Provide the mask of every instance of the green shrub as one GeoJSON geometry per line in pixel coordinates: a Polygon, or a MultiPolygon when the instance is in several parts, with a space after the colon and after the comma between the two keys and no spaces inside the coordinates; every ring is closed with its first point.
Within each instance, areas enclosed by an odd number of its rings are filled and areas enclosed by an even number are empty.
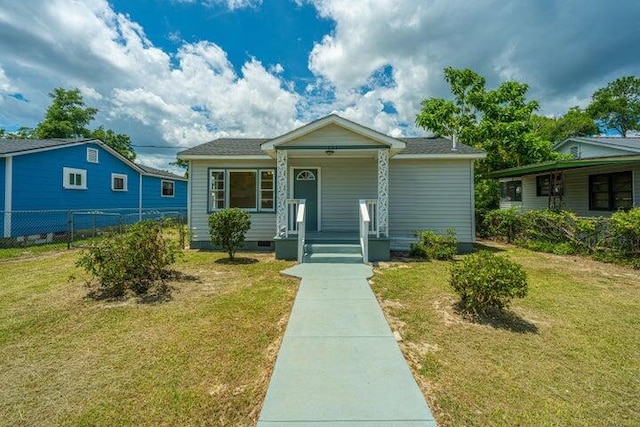
{"type": "Polygon", "coordinates": [[[82,267],[94,277],[98,278],[102,293],[107,296],[115,297],[123,296],[129,289],[139,295],[147,293],[152,286],[158,282],[163,283],[168,271],[167,267],[175,262],[175,258],[178,251],[176,244],[162,236],[160,224],[153,221],[142,221],[128,227],[125,233],[119,234],[108,234],[101,238],[80,256],[77,265],[82,267]]]}
{"type": "Polygon", "coordinates": [[[501,309],[507,307],[511,299],[524,297],[527,293],[527,278],[526,274],[520,265],[503,256],[499,256],[487,251],[480,251],[474,254],[467,256],[461,261],[453,264],[451,271],[450,284],[460,297],[460,305],[464,311],[475,314],[482,314],[493,308],[501,309]]]}
{"type": "Polygon", "coordinates": [[[225,250],[228,254],[232,261],[236,252],[244,244],[246,233],[251,227],[250,216],[247,212],[239,208],[230,208],[215,212],[209,216],[208,222],[211,240],[213,244],[225,250]]]}
{"type": "Polygon", "coordinates": [[[410,245],[410,256],[426,259],[451,260],[457,253],[457,241],[456,234],[454,229],[448,229],[445,235],[437,234],[430,230],[415,233],[418,241],[410,245]]]}
{"type": "Polygon", "coordinates": [[[616,249],[625,255],[640,256],[640,208],[637,207],[627,211],[619,211],[614,213],[610,218],[611,233],[616,239],[616,249]]]}
{"type": "Polygon", "coordinates": [[[522,214],[518,209],[514,208],[508,209],[498,209],[486,213],[482,222],[482,228],[483,232],[486,236],[503,239],[510,243],[514,241],[522,229],[522,214]]]}

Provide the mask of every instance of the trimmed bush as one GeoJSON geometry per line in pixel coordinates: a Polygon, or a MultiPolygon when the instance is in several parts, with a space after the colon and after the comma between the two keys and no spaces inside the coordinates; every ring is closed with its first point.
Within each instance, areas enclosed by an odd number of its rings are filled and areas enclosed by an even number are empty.
{"type": "Polygon", "coordinates": [[[239,208],[230,208],[215,212],[209,216],[208,222],[210,235],[212,243],[226,251],[232,261],[235,255],[236,251],[242,247],[245,240],[246,234],[251,225],[249,213],[239,208]]]}
{"type": "Polygon", "coordinates": [[[526,274],[520,265],[505,257],[496,255],[488,251],[480,251],[474,254],[467,256],[461,261],[453,264],[451,271],[450,284],[460,297],[460,306],[466,312],[474,314],[483,314],[493,308],[501,309],[506,308],[512,299],[526,296],[528,287],[526,274]]]}
{"type": "Polygon", "coordinates": [[[152,286],[159,282],[163,284],[168,272],[167,267],[175,262],[175,258],[178,251],[177,245],[170,240],[164,238],[159,223],[150,220],[139,222],[128,227],[124,234],[108,234],[81,255],[77,263],[94,277],[98,279],[103,296],[118,297],[125,295],[128,290],[132,291],[139,295],[147,293],[152,286]]]}
{"type": "Polygon", "coordinates": [[[410,255],[414,257],[426,259],[451,260],[457,253],[457,241],[456,234],[454,229],[448,229],[445,235],[437,234],[433,231],[429,230],[422,231],[415,233],[418,241],[410,245],[410,255]]]}

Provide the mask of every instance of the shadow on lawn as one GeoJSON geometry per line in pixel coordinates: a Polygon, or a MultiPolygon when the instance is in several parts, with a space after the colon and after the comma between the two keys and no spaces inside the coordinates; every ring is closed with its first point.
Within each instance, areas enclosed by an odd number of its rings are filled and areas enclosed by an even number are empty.
{"type": "Polygon", "coordinates": [[[517,314],[511,311],[494,308],[481,315],[475,314],[470,314],[461,308],[460,303],[455,303],[453,306],[455,312],[462,317],[471,322],[478,324],[491,326],[496,329],[501,329],[523,334],[539,334],[539,328],[533,323],[521,317],[517,314]]]}
{"type": "Polygon", "coordinates": [[[476,242],[473,246],[474,248],[474,252],[476,251],[480,251],[482,250],[494,253],[503,252],[506,250],[504,249],[499,247],[476,242]]]}
{"type": "Polygon", "coordinates": [[[150,305],[163,303],[172,300],[172,292],[177,289],[166,282],[196,282],[201,280],[198,276],[185,274],[176,270],[168,270],[163,273],[162,280],[149,285],[147,292],[135,292],[130,289],[125,291],[124,295],[114,295],[113,290],[99,287],[94,283],[89,282],[85,285],[90,289],[86,297],[98,301],[103,301],[115,303],[125,302],[133,298],[137,303],[150,305]]]}
{"type": "Polygon", "coordinates": [[[234,265],[251,264],[258,263],[259,261],[258,259],[246,257],[235,257],[233,260],[229,258],[222,258],[215,261],[215,263],[220,264],[230,265],[234,265]]]}

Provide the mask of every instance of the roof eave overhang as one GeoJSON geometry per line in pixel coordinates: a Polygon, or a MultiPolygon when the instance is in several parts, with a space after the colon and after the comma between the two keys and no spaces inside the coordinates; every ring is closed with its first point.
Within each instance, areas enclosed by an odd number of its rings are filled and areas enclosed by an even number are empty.
{"type": "Polygon", "coordinates": [[[486,153],[470,153],[462,154],[450,153],[452,154],[444,153],[438,154],[399,154],[392,158],[397,159],[402,159],[406,160],[413,159],[442,159],[465,160],[478,160],[486,158],[486,153]]]}
{"type": "Polygon", "coordinates": [[[528,165],[496,171],[486,175],[491,178],[504,178],[538,174],[555,170],[562,170],[587,167],[614,165],[620,165],[640,163],[640,155],[634,155],[630,156],[623,156],[612,158],[589,159],[563,160],[528,165]]]}
{"type": "Polygon", "coordinates": [[[70,142],[66,144],[60,144],[47,147],[36,148],[32,149],[27,149],[8,153],[4,153],[0,154],[0,157],[12,157],[29,154],[54,150],[64,148],[82,145],[89,143],[103,144],[101,140],[95,139],[88,139],[74,142],[70,142]]]}
{"type": "Polygon", "coordinates": [[[272,160],[272,157],[266,154],[252,155],[209,155],[187,154],[178,154],[178,159],[191,161],[189,160],[272,160]]]}

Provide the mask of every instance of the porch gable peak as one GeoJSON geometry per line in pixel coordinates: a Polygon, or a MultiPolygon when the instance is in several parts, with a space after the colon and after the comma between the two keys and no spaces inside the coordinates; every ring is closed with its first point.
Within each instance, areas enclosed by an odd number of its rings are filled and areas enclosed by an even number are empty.
{"type": "MultiPolygon", "coordinates": [[[[262,151],[266,152],[273,156],[278,147],[285,148],[284,146],[292,147],[295,143],[289,144],[293,142],[320,130],[335,126],[365,138],[371,141],[368,148],[375,146],[381,148],[389,148],[394,154],[401,151],[407,146],[404,142],[359,124],[343,118],[335,114],[327,116],[286,133],[282,135],[261,144],[262,151]]],[[[321,143],[323,147],[327,145],[334,145],[334,143],[321,143]]]]}

